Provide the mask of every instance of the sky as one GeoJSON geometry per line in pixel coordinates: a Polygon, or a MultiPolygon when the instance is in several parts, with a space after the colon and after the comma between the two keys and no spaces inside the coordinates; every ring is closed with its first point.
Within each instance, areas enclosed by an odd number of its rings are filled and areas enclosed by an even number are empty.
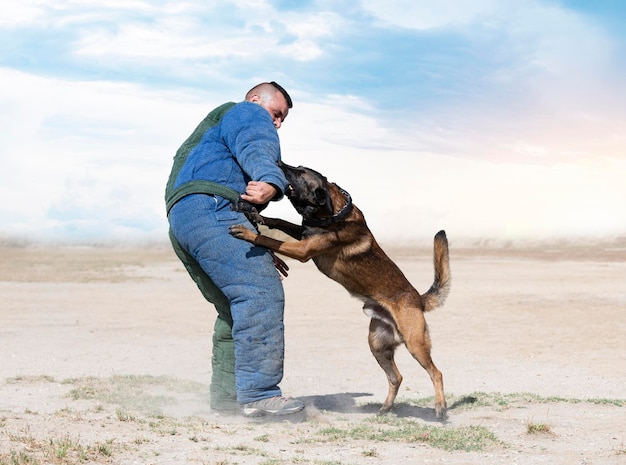
{"type": "MultiPolygon", "coordinates": [[[[161,0],[0,0],[0,196],[0,241],[50,241],[84,243],[168,241],[163,193],[175,151],[210,110],[227,101],[241,101],[248,89],[259,82],[275,80],[289,91],[295,104],[279,133],[284,162],[312,167],[349,192],[380,242],[399,243],[429,240],[441,228],[453,240],[477,243],[625,237],[626,229],[626,31],[620,23],[626,16],[626,2],[615,0],[291,0],[161,0]]],[[[270,205],[266,215],[300,221],[287,200],[270,205]]]]}

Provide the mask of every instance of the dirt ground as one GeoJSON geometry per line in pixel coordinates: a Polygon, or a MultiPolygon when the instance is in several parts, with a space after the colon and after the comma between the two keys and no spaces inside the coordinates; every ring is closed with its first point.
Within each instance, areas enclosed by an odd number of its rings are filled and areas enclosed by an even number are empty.
{"type": "MultiPolygon", "coordinates": [[[[449,411],[445,422],[435,421],[430,379],[402,346],[396,355],[404,380],[393,414],[378,418],[375,413],[386,394],[386,378],[369,352],[366,339],[368,321],[356,300],[317,271],[312,263],[288,262],[292,271],[284,282],[287,298],[284,394],[303,399],[307,406],[303,414],[270,422],[213,413],[207,406],[213,312],[167,246],[134,249],[95,247],[56,248],[36,246],[0,247],[0,465],[63,463],[262,465],[297,464],[336,465],[387,464],[626,464],[626,244],[613,242],[581,246],[558,244],[528,248],[457,248],[451,238],[452,291],[445,306],[427,315],[434,347],[433,359],[444,375],[449,411]]],[[[420,292],[432,283],[432,257],[429,248],[388,250],[420,292]]]]}

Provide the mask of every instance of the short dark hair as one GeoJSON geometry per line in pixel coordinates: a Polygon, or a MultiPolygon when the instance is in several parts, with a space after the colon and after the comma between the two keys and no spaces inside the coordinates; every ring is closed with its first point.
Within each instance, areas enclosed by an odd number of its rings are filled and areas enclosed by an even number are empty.
{"type": "Polygon", "coordinates": [[[288,108],[292,108],[293,107],[293,103],[291,98],[287,92],[284,88],[274,81],[271,81],[270,84],[274,87],[281,92],[287,102],[288,108]]]}

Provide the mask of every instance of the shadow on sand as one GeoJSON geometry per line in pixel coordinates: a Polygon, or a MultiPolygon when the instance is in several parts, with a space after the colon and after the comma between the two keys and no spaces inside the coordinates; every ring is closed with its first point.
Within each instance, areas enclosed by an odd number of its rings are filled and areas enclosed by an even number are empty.
{"type": "MultiPolygon", "coordinates": [[[[338,393],[322,395],[297,397],[305,403],[305,409],[301,412],[284,416],[267,416],[255,418],[245,418],[249,422],[259,423],[284,422],[297,423],[313,419],[318,419],[322,417],[324,412],[329,412],[349,414],[377,415],[382,403],[368,402],[357,405],[357,399],[365,397],[373,397],[372,393],[338,393]]],[[[434,408],[417,406],[400,400],[395,402],[390,413],[399,418],[418,419],[427,422],[447,424],[447,416],[442,420],[437,420],[434,408]]],[[[473,396],[466,396],[457,400],[448,407],[448,411],[475,403],[478,399],[473,396]]],[[[243,419],[237,413],[232,412],[235,418],[243,419]]]]}
{"type": "MultiPolygon", "coordinates": [[[[364,397],[371,397],[372,393],[338,393],[325,395],[298,397],[304,402],[308,409],[313,408],[322,411],[351,414],[377,414],[382,404],[373,402],[357,405],[356,399],[364,397]]],[[[414,418],[429,422],[441,422],[436,417],[434,408],[430,408],[417,406],[401,401],[395,402],[391,412],[398,417],[414,418]]]]}

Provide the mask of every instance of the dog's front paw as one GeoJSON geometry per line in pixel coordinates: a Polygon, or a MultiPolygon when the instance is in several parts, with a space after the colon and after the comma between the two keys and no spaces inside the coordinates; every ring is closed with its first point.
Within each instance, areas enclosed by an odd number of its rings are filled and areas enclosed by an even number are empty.
{"type": "Polygon", "coordinates": [[[256,239],[256,234],[249,229],[243,225],[239,224],[240,225],[234,225],[229,228],[229,232],[233,237],[250,242],[254,243],[255,237],[256,239]]]}
{"type": "Polygon", "coordinates": [[[259,214],[255,208],[252,211],[246,214],[247,218],[253,223],[260,224],[265,224],[265,220],[264,217],[259,214]]]}
{"type": "Polygon", "coordinates": [[[236,204],[231,205],[231,210],[239,212],[244,213],[248,220],[253,223],[259,224],[263,224],[264,219],[259,213],[256,206],[244,200],[240,197],[236,203],[236,204]]]}

